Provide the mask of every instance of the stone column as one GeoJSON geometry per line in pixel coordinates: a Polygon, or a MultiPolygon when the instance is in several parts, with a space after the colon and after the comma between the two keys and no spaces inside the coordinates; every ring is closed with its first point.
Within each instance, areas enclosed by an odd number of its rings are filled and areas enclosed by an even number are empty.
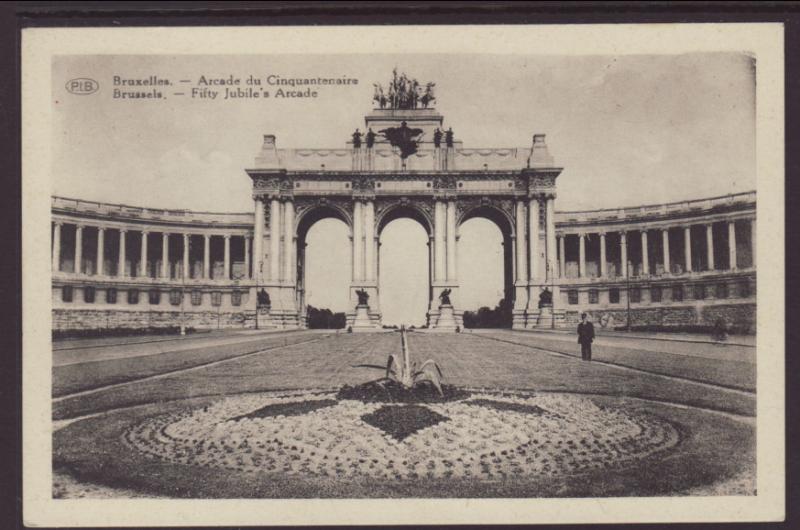
{"type": "Polygon", "coordinates": [[[736,244],[735,225],[735,221],[728,221],[728,235],[729,257],[729,267],[732,271],[737,269],[737,253],[736,244]]]}
{"type": "Polygon", "coordinates": [[[606,236],[605,232],[599,232],[600,240],[600,278],[607,278],[607,270],[606,247],[606,236]]]}
{"type": "Polygon", "coordinates": [[[691,227],[687,225],[684,229],[684,245],[685,267],[686,272],[692,272],[692,261],[691,238],[691,227]]]}
{"type": "Polygon", "coordinates": [[[527,258],[526,239],[525,214],[526,216],[525,205],[523,201],[516,201],[516,236],[515,240],[516,250],[516,280],[521,282],[526,281],[528,276],[526,258],[527,258]]]}
{"type": "Polygon", "coordinates": [[[82,268],[81,264],[82,258],[82,238],[83,226],[79,225],[76,225],[75,248],[75,256],[74,273],[79,274],[82,272],[82,268]]]}
{"type": "Polygon", "coordinates": [[[566,262],[565,253],[566,235],[559,237],[559,277],[563,279],[566,275],[566,262]]]}
{"type": "Polygon", "coordinates": [[[255,199],[255,216],[253,242],[253,265],[251,278],[262,279],[263,261],[264,256],[263,247],[265,220],[265,204],[261,198],[255,199]]]}
{"type": "Polygon", "coordinates": [[[456,266],[456,203],[453,199],[447,202],[447,236],[446,234],[447,241],[447,275],[448,281],[453,282],[456,280],[457,271],[456,266]]]}
{"type": "Polygon", "coordinates": [[[52,270],[54,273],[60,271],[60,262],[61,240],[61,227],[63,223],[59,222],[54,223],[53,240],[52,266],[52,270]]]}
{"type": "Polygon", "coordinates": [[[750,224],[751,236],[751,249],[752,263],[752,267],[756,268],[756,252],[757,234],[757,230],[756,219],[752,219],[750,224]]]}
{"type": "Polygon", "coordinates": [[[190,234],[183,234],[183,264],[182,275],[184,280],[190,279],[190,253],[189,255],[190,247],[190,234]]]}
{"type": "Polygon", "coordinates": [[[642,258],[642,271],[644,275],[649,275],[649,259],[647,229],[642,229],[641,232],[642,258]]]}
{"type": "Polygon", "coordinates": [[[270,206],[270,280],[276,282],[280,280],[280,263],[279,259],[280,251],[280,229],[281,221],[280,212],[281,204],[278,199],[272,199],[270,206]]]}
{"type": "Polygon", "coordinates": [[[125,269],[126,261],[126,236],[127,230],[124,229],[120,229],[119,234],[119,245],[118,260],[117,277],[125,277],[126,275],[125,269]]]}
{"type": "Polygon", "coordinates": [[[294,239],[293,235],[295,211],[293,201],[287,200],[284,205],[284,272],[283,279],[288,283],[293,283],[295,275],[292,266],[293,261],[294,239]]]}
{"type": "Polygon", "coordinates": [[[707,224],[706,228],[707,258],[708,270],[715,270],[714,257],[713,227],[712,224],[707,224]]]}
{"type": "Polygon", "coordinates": [[[554,277],[557,250],[556,248],[554,207],[555,195],[547,196],[546,205],[546,209],[545,213],[546,217],[546,258],[549,271],[547,277],[548,280],[554,277]]]}
{"type": "Polygon", "coordinates": [[[246,235],[243,238],[244,249],[245,269],[245,278],[249,280],[252,276],[250,270],[250,237],[246,235]]]}
{"type": "Polygon", "coordinates": [[[204,253],[203,276],[204,279],[211,279],[210,258],[210,242],[211,234],[204,234],[204,253]]]}
{"type": "Polygon", "coordinates": [[[231,238],[230,234],[224,234],[224,278],[228,281],[230,278],[230,238],[231,238]]]}
{"type": "Polygon", "coordinates": [[[539,234],[540,230],[539,226],[540,204],[538,197],[532,197],[529,201],[529,261],[530,272],[529,276],[530,280],[538,280],[542,277],[539,268],[538,252],[539,250],[539,234]]]}
{"type": "MultiPolygon", "coordinates": [[[[374,235],[373,240],[374,255],[375,257],[373,265],[373,279],[377,281],[379,277],[379,238],[374,235]]],[[[429,246],[430,244],[430,237],[429,239],[429,246]]],[[[431,254],[429,250],[429,257],[431,254]]]]}
{"type": "Polygon", "coordinates": [[[353,249],[353,281],[359,281],[363,279],[363,205],[360,200],[356,200],[354,204],[353,249]]]}
{"type": "Polygon", "coordinates": [[[434,245],[435,257],[434,261],[435,269],[435,281],[444,281],[446,277],[446,260],[445,233],[446,215],[445,211],[446,207],[444,202],[436,200],[435,205],[434,234],[434,245]]]}
{"type": "Polygon", "coordinates": [[[104,275],[104,241],[105,229],[98,226],[97,239],[96,266],[96,272],[95,274],[100,276],[104,275]]]}
{"type": "Polygon", "coordinates": [[[579,235],[579,276],[582,278],[586,277],[585,251],[585,234],[581,233],[579,235]]]}
{"type": "Polygon", "coordinates": [[[665,274],[670,274],[670,258],[669,235],[669,229],[665,227],[662,231],[662,243],[663,263],[665,274]]]}
{"type": "Polygon", "coordinates": [[[366,200],[364,207],[364,230],[365,260],[365,273],[364,278],[368,281],[375,281],[375,265],[374,228],[374,202],[371,200],[366,200]]]}
{"type": "Polygon", "coordinates": [[[620,259],[621,263],[620,272],[622,277],[627,277],[628,273],[627,240],[627,235],[625,231],[621,231],[620,234],[620,259]]]}
{"type": "Polygon", "coordinates": [[[163,232],[162,235],[162,263],[161,278],[169,278],[170,274],[169,261],[169,233],[163,232]]]}
{"type": "Polygon", "coordinates": [[[147,252],[148,247],[147,242],[149,232],[145,231],[142,231],[141,236],[140,268],[140,277],[148,277],[147,264],[148,259],[147,252]]]}

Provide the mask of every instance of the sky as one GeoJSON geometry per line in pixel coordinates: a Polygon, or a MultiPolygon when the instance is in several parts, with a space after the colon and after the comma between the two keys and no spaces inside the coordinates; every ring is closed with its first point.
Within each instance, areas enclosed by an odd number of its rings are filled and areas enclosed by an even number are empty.
{"type": "MultiPolygon", "coordinates": [[[[529,147],[533,133],[546,133],[550,153],[564,170],[558,179],[557,210],[595,209],[691,199],[755,189],[755,60],[746,54],[683,54],[679,55],[561,56],[513,55],[473,55],[456,59],[447,55],[363,55],[243,56],[59,56],[53,62],[53,193],[60,196],[162,208],[182,208],[203,211],[252,211],[251,182],[242,169],[251,166],[265,134],[275,134],[279,148],[341,148],[372,107],[373,82],[386,84],[394,67],[423,82],[436,82],[437,108],[466,148],[529,147]],[[282,77],[347,77],[359,80],[357,85],[320,87],[318,98],[217,100],[171,96],[164,100],[122,100],[112,98],[115,78],[142,78],[152,75],[196,83],[200,76],[220,78],[276,75],[282,77]],[[72,95],[65,84],[76,77],[96,79],[101,89],[93,95],[72,95]]],[[[502,290],[501,246],[498,258],[478,266],[475,255],[458,269],[462,283],[473,284],[465,303],[494,306],[498,298],[494,284],[498,271],[502,290]]],[[[401,247],[415,248],[414,260],[423,255],[410,226],[389,232],[390,222],[384,235],[401,247]]],[[[479,221],[471,230],[499,244],[501,240],[489,221],[479,221]]],[[[317,230],[323,256],[331,254],[336,231],[317,230]]],[[[458,249],[469,254],[469,233],[464,233],[458,249]]],[[[315,291],[322,302],[328,289],[315,291]]]]}

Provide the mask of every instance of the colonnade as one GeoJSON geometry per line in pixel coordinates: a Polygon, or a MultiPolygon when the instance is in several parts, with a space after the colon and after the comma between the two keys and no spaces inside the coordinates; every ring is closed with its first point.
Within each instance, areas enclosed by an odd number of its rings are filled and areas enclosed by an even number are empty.
{"type": "MultiPolygon", "coordinates": [[[[586,263],[586,240],[591,234],[599,235],[599,278],[609,278],[608,269],[606,235],[615,232],[619,234],[619,257],[620,267],[617,276],[622,277],[628,276],[629,255],[628,238],[631,232],[640,232],[641,243],[640,262],[642,275],[651,275],[649,249],[650,232],[660,232],[661,248],[661,259],[664,273],[670,274],[672,270],[672,261],[669,231],[674,228],[683,228],[683,273],[693,273],[692,246],[692,226],[704,225],[705,266],[704,270],[717,270],[724,266],[728,270],[734,271],[739,268],[737,250],[736,227],[736,219],[726,220],[727,230],[728,263],[715,263],[715,253],[714,222],[700,223],[675,227],[670,226],[648,227],[633,227],[611,232],[604,231],[568,233],[557,236],[559,251],[559,272],[562,277],[566,277],[566,237],[575,235],[578,239],[578,278],[588,277],[586,263]]],[[[751,262],[755,264],[755,219],[748,219],[750,226],[750,240],[751,262]]]]}
{"type": "MultiPolygon", "coordinates": [[[[62,228],[64,224],[74,224],[75,230],[74,267],[72,273],[83,274],[83,246],[84,231],[89,228],[97,230],[95,260],[95,274],[99,276],[116,277],[147,277],[149,238],[156,233],[160,234],[161,244],[161,266],[154,278],[170,279],[170,236],[179,234],[162,230],[154,231],[149,229],[137,230],[123,227],[113,228],[77,223],[68,223],[58,220],[54,222],[52,244],[52,267],[54,272],[60,272],[62,240],[62,228]],[[138,274],[129,276],[126,272],[127,252],[127,237],[129,232],[139,232],[141,237],[138,274]],[[116,274],[106,274],[105,267],[106,230],[114,230],[119,232],[116,274]]],[[[221,279],[212,277],[211,264],[211,237],[221,237],[224,241],[223,264],[223,279],[231,279],[231,237],[243,237],[245,279],[250,279],[250,235],[230,234],[193,233],[182,233],[182,270],[187,278],[190,274],[190,252],[192,236],[203,236],[203,259],[202,276],[195,279],[221,279]]]]}

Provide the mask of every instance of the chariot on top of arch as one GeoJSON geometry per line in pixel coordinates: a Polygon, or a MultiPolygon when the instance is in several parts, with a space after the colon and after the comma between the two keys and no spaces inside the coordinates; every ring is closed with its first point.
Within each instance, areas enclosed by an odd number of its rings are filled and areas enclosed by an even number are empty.
{"type": "Polygon", "coordinates": [[[414,78],[410,78],[404,73],[398,75],[397,68],[393,68],[392,77],[386,90],[380,83],[373,83],[374,89],[373,102],[377,103],[379,109],[415,109],[419,108],[428,109],[436,99],[434,91],[435,83],[427,82],[424,86],[414,78]]]}

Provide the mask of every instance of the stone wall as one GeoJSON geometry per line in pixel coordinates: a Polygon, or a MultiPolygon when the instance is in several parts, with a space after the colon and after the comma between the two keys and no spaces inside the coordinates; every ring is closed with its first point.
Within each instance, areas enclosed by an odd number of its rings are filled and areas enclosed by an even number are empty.
{"type": "Polygon", "coordinates": [[[701,324],[713,325],[719,317],[729,325],[733,325],[737,327],[749,329],[751,333],[755,333],[756,325],[756,304],[739,304],[735,305],[717,305],[704,307],[701,312],[701,324]]]}
{"type": "MultiPolygon", "coordinates": [[[[755,333],[756,325],[756,303],[745,303],[741,304],[719,304],[696,307],[692,306],[661,307],[653,308],[631,308],[631,326],[655,325],[669,327],[673,327],[689,325],[713,325],[718,318],[722,318],[727,324],[741,330],[746,330],[750,333],[755,333]]],[[[598,323],[604,315],[609,315],[611,319],[608,324],[608,328],[623,325],[627,322],[627,311],[623,309],[619,310],[598,309],[586,311],[593,322],[598,323]]],[[[567,311],[565,315],[566,323],[570,325],[577,325],[580,319],[580,311],[567,311]]]]}
{"type": "MultiPolygon", "coordinates": [[[[110,310],[68,309],[52,309],[52,330],[78,330],[118,328],[138,329],[151,327],[156,328],[161,328],[181,325],[181,311],[132,311],[110,310]]],[[[185,325],[197,329],[238,328],[249,328],[254,327],[253,312],[229,312],[204,311],[200,312],[187,312],[183,314],[185,325]]],[[[269,317],[262,317],[260,324],[264,326],[269,317]]]]}

